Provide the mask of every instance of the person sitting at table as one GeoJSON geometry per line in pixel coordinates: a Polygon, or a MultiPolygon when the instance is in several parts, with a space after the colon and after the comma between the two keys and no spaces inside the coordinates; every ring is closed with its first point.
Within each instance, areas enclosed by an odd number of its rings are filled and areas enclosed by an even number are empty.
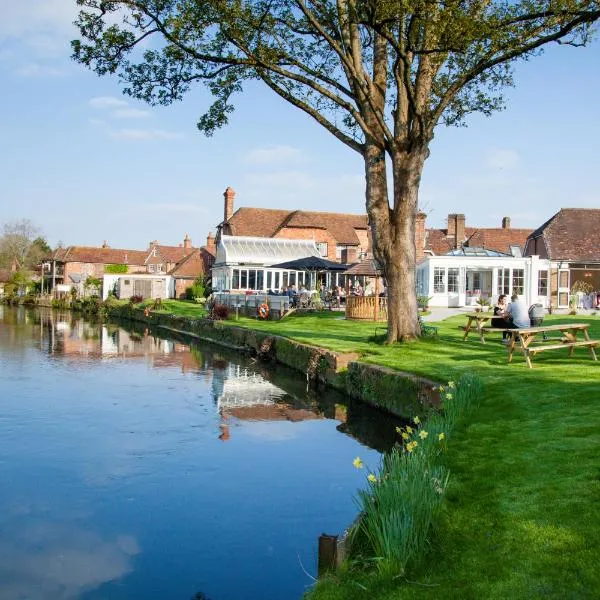
{"type": "MultiPolygon", "coordinates": [[[[498,298],[497,303],[493,310],[494,317],[491,320],[491,327],[505,329],[507,328],[506,312],[507,308],[507,295],[501,294],[498,298]]],[[[505,331],[503,333],[503,342],[508,339],[509,333],[505,331]]]]}
{"type": "Polygon", "coordinates": [[[519,329],[524,328],[530,328],[530,320],[528,308],[523,300],[516,293],[511,296],[511,302],[508,306],[506,313],[509,318],[507,327],[512,329],[513,328],[519,329]]]}

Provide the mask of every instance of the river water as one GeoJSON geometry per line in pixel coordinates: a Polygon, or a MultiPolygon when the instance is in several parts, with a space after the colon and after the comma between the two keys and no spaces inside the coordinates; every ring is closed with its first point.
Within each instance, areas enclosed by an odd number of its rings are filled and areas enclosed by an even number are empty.
{"type": "Polygon", "coordinates": [[[317,542],[320,533],[339,533],[356,517],[355,491],[365,484],[366,471],[353,469],[352,460],[358,455],[370,466],[378,465],[381,452],[393,442],[394,420],[330,391],[308,392],[303,377],[280,367],[269,369],[238,354],[130,325],[99,325],[69,314],[0,307],[0,599],[4,600],[191,600],[290,600],[301,598],[316,574],[317,542]]]}

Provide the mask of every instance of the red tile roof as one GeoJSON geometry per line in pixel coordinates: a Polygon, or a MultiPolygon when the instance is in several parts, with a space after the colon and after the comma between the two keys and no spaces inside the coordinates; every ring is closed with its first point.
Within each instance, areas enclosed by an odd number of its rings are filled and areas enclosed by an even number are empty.
{"type": "Polygon", "coordinates": [[[309,211],[289,211],[285,210],[242,207],[236,211],[224,225],[224,233],[237,236],[272,237],[284,228],[314,228],[327,230],[338,243],[350,245],[358,245],[359,241],[355,229],[367,230],[368,226],[368,219],[366,215],[309,211]]]}
{"type": "Polygon", "coordinates": [[[76,262],[89,263],[112,264],[124,264],[140,266],[144,265],[148,252],[128,249],[119,249],[98,247],[70,246],[66,248],[60,248],[55,251],[52,258],[60,262],[76,262]]]}
{"type": "Polygon", "coordinates": [[[565,260],[582,262],[589,261],[600,262],[600,209],[563,208],[529,236],[527,254],[533,254],[533,239],[542,237],[549,258],[553,260],[565,260]]]}
{"type": "MultiPolygon", "coordinates": [[[[522,250],[528,237],[533,231],[530,229],[498,228],[481,228],[465,227],[465,238],[464,243],[471,247],[480,247],[510,254],[511,252],[510,246],[519,246],[522,250]]],[[[430,250],[436,255],[441,255],[445,254],[454,248],[454,236],[447,237],[447,229],[426,229],[426,235],[425,250],[430,250]]]]}
{"type": "Polygon", "coordinates": [[[187,248],[183,246],[171,246],[155,244],[146,253],[148,260],[151,256],[154,248],[156,248],[161,257],[168,262],[173,263],[177,263],[198,249],[194,247],[187,248]]]}
{"type": "Polygon", "coordinates": [[[186,278],[195,278],[202,274],[206,274],[210,272],[210,269],[214,261],[214,256],[204,248],[196,249],[190,254],[180,261],[169,273],[175,277],[186,278]]]}

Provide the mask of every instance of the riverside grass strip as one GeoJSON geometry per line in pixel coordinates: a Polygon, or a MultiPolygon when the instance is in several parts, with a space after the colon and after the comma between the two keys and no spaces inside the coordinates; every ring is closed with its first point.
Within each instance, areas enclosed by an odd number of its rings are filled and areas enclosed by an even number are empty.
{"type": "MultiPolygon", "coordinates": [[[[334,313],[310,315],[294,315],[276,323],[244,319],[225,323],[249,328],[338,351],[361,353],[362,361],[410,372],[438,381],[457,380],[462,373],[476,373],[484,386],[480,402],[470,421],[458,424],[443,461],[451,476],[437,526],[423,561],[407,570],[406,577],[395,578],[347,565],[334,577],[320,581],[309,600],[371,600],[426,599],[494,600],[544,598],[590,599],[599,597],[600,571],[597,567],[600,550],[600,474],[598,459],[600,448],[600,365],[591,361],[585,352],[568,359],[557,353],[541,353],[533,371],[506,363],[506,349],[498,340],[485,344],[463,344],[458,326],[465,323],[461,315],[434,324],[439,327],[439,340],[427,338],[413,344],[387,346],[376,343],[375,323],[348,322],[334,313]]],[[[591,337],[600,338],[600,319],[596,316],[552,315],[545,316],[545,323],[589,322],[591,337]]]]}

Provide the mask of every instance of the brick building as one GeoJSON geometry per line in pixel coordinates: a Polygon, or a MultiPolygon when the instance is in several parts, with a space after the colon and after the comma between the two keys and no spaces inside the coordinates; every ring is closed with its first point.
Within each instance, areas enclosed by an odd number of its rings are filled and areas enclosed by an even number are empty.
{"type": "Polygon", "coordinates": [[[219,226],[219,235],[242,236],[265,238],[278,238],[302,240],[314,240],[321,255],[332,261],[352,263],[371,252],[370,234],[367,216],[356,214],[242,207],[234,211],[235,191],[229,186],[224,193],[224,220],[219,226]]]}
{"type": "Polygon", "coordinates": [[[529,235],[525,247],[525,255],[530,256],[537,255],[550,261],[550,270],[549,285],[551,302],[554,307],[564,308],[568,307],[572,289],[586,289],[590,306],[597,306],[600,289],[600,209],[563,208],[529,235]]]}

